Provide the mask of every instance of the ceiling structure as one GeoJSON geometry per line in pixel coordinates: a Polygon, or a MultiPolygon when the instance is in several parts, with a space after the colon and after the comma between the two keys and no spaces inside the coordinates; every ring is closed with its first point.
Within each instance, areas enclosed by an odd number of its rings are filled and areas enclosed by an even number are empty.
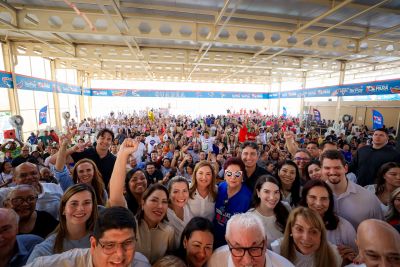
{"type": "Polygon", "coordinates": [[[363,73],[380,69],[400,68],[400,0],[346,0],[338,1],[306,0],[132,0],[0,0],[0,40],[11,44],[14,53],[19,55],[42,56],[54,60],[57,68],[71,68],[80,70],[93,79],[112,79],[135,80],[213,82],[240,83],[271,83],[278,80],[300,80],[304,77],[315,78],[325,75],[337,75],[342,62],[346,63],[346,73],[363,73]]]}

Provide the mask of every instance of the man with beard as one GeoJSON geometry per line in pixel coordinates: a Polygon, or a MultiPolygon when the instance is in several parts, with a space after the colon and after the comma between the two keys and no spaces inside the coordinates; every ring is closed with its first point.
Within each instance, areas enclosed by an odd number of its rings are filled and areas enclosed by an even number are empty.
{"type": "Polygon", "coordinates": [[[357,177],[357,183],[362,186],[373,184],[378,170],[384,163],[391,162],[400,162],[400,153],[394,149],[391,145],[388,145],[388,141],[389,137],[386,129],[381,128],[375,130],[372,137],[372,144],[364,146],[358,149],[355,156],[352,161],[350,165],[350,171],[355,173],[357,177]]]}
{"type": "Polygon", "coordinates": [[[347,166],[344,158],[341,152],[336,150],[327,150],[321,155],[322,173],[322,177],[332,189],[335,197],[335,203],[334,205],[336,213],[350,222],[354,226],[355,230],[361,222],[367,219],[373,218],[382,220],[384,216],[380,206],[380,201],[373,193],[362,187],[350,181],[346,178],[347,166]]]}

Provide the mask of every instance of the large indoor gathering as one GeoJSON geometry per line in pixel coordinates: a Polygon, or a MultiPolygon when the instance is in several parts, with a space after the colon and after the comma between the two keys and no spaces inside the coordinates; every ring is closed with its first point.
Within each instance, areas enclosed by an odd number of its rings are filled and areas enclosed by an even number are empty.
{"type": "Polygon", "coordinates": [[[400,267],[400,0],[0,0],[0,267],[400,267]]]}

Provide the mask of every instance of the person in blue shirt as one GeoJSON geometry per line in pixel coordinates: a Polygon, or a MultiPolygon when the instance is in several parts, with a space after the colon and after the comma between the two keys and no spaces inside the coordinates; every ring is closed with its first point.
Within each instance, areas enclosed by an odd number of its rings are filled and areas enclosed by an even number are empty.
{"type": "Polygon", "coordinates": [[[17,267],[24,266],[35,245],[43,241],[43,238],[39,237],[35,235],[21,235],[17,236],[18,230],[18,216],[14,210],[10,209],[0,208],[0,266],[8,266],[17,267]]]}
{"type": "Polygon", "coordinates": [[[239,158],[229,158],[224,165],[224,179],[226,180],[219,184],[215,208],[215,216],[213,222],[214,223],[215,237],[214,247],[217,248],[226,244],[225,235],[227,222],[234,214],[246,212],[250,208],[252,193],[248,187],[242,182],[245,180],[246,172],[244,162],[239,158]]]}

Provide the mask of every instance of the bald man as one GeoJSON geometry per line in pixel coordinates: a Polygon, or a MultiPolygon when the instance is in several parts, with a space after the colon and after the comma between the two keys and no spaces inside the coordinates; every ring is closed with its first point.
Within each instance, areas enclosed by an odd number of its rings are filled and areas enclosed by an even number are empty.
{"type": "Polygon", "coordinates": [[[359,250],[359,255],[363,263],[359,265],[351,264],[346,267],[353,267],[357,266],[364,267],[400,267],[400,234],[389,224],[383,221],[375,219],[369,219],[364,221],[359,225],[357,233],[357,238],[356,242],[359,250]]]}
{"type": "MultiPolygon", "coordinates": [[[[45,211],[51,214],[54,218],[58,218],[58,213],[59,205],[61,198],[63,194],[63,191],[59,185],[51,183],[39,183],[40,175],[38,168],[35,164],[29,162],[25,162],[16,167],[14,173],[13,182],[17,185],[27,184],[34,187],[38,193],[38,198],[36,206],[36,209],[45,211]]],[[[13,188],[0,188],[0,207],[4,207],[3,206],[7,196],[12,189],[13,188]]]]}
{"type": "Polygon", "coordinates": [[[10,209],[0,208],[0,267],[4,267],[8,266],[17,267],[24,266],[27,260],[35,245],[43,241],[43,238],[33,235],[17,235],[18,231],[18,215],[14,210],[10,209]]]}

